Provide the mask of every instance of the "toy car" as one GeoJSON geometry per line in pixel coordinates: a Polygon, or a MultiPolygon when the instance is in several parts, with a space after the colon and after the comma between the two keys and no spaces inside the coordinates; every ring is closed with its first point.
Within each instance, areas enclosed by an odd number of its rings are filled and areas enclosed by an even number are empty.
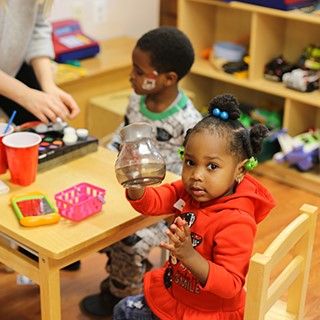
{"type": "Polygon", "coordinates": [[[296,166],[299,170],[304,171],[309,170],[313,168],[314,164],[319,162],[320,130],[319,128],[318,130],[306,132],[301,134],[294,137],[289,136],[284,130],[281,135],[278,136],[278,140],[282,151],[274,154],[273,158],[276,162],[281,163],[287,162],[291,165],[296,166]]]}
{"type": "Polygon", "coordinates": [[[317,72],[310,70],[295,69],[290,72],[284,74],[282,78],[284,84],[289,88],[297,90],[303,92],[310,92],[315,90],[319,88],[319,86],[320,72],[317,72]]]}
{"type": "Polygon", "coordinates": [[[291,70],[295,67],[284,60],[283,56],[278,56],[270,61],[265,65],[264,74],[264,76],[266,79],[278,82],[281,82],[283,74],[284,74],[291,71],[291,70]]]}

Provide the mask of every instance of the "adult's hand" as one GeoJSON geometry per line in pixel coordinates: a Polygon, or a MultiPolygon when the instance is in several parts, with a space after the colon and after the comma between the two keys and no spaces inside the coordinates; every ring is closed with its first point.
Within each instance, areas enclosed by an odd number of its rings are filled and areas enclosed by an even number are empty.
{"type": "Polygon", "coordinates": [[[80,113],[80,109],[76,102],[71,95],[66,92],[57,86],[53,85],[49,88],[44,89],[47,93],[52,95],[60,100],[60,101],[68,111],[67,116],[69,119],[73,119],[80,113]]]}
{"type": "MultiPolygon", "coordinates": [[[[70,95],[61,89],[55,84],[50,60],[46,57],[38,57],[31,60],[31,64],[33,68],[36,75],[38,81],[43,91],[49,96],[53,97],[59,101],[54,104],[56,105],[50,104],[49,109],[55,113],[55,117],[53,118],[59,117],[64,120],[67,120],[67,118],[72,119],[79,114],[80,110],[77,104],[71,95],[70,95]]],[[[48,113],[48,109],[45,109],[46,113],[48,113]]],[[[52,121],[52,117],[48,118],[52,121]]]]}
{"type": "Polygon", "coordinates": [[[1,70],[0,71],[0,94],[16,102],[30,112],[40,120],[45,123],[51,122],[55,122],[57,117],[59,117],[64,120],[75,117],[79,112],[79,108],[78,106],[71,96],[59,88],[52,82],[51,77],[47,82],[48,84],[43,89],[44,91],[35,90],[27,86],[18,80],[8,75],[1,70]]]}
{"type": "Polygon", "coordinates": [[[29,88],[26,93],[22,99],[21,104],[26,109],[33,114],[40,120],[45,123],[51,122],[55,122],[57,117],[60,117],[63,121],[70,117],[70,112],[68,108],[61,100],[57,95],[51,94],[37,90],[29,88]]]}

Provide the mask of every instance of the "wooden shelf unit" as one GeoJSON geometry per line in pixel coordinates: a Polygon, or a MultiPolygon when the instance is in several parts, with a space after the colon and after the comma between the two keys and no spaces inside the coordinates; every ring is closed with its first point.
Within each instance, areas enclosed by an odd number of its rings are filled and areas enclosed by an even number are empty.
{"type": "MultiPolygon", "coordinates": [[[[183,81],[183,86],[195,92],[195,104],[202,109],[214,95],[229,92],[235,94],[240,101],[275,110],[283,110],[283,127],[287,129],[290,135],[296,135],[310,128],[320,128],[320,91],[305,93],[286,88],[284,84],[265,80],[263,74],[265,64],[273,58],[281,54],[289,61],[293,63],[297,61],[304,48],[310,44],[320,44],[320,17],[298,11],[284,11],[233,1],[228,3],[216,0],[178,0],[177,26],[187,34],[194,46],[196,54],[196,60],[189,75],[183,81]],[[200,57],[203,49],[211,47],[216,41],[228,41],[237,42],[245,40],[248,44],[250,61],[247,79],[240,79],[217,69],[207,60],[200,57]]],[[[320,178],[319,173],[302,174],[286,167],[286,174],[291,171],[295,176],[294,182],[289,184],[304,188],[302,183],[295,183],[297,174],[307,185],[310,181],[315,182],[320,186],[320,178]]],[[[275,176],[271,171],[281,171],[283,167],[276,164],[270,165],[270,161],[266,169],[259,172],[269,176],[275,176]]]]}
{"type": "Polygon", "coordinates": [[[177,21],[177,0],[160,0],[160,14],[159,18],[161,27],[162,26],[176,26],[177,21]]]}

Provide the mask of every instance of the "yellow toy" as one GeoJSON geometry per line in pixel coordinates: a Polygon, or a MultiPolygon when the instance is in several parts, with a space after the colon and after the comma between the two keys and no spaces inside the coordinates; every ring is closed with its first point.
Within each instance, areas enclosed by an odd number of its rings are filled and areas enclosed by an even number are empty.
{"type": "Polygon", "coordinates": [[[48,199],[45,195],[39,192],[34,192],[23,195],[17,196],[13,196],[11,199],[11,204],[14,211],[19,220],[20,224],[26,227],[32,227],[36,226],[52,224],[56,223],[60,220],[60,216],[57,212],[55,208],[48,199]]]}

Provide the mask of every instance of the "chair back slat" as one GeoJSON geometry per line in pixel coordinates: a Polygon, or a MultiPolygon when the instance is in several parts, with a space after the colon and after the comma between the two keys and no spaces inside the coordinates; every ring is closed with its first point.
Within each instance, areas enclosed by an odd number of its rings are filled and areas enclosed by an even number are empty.
{"type": "Polygon", "coordinates": [[[265,251],[264,255],[271,257],[271,264],[276,265],[281,259],[287,255],[287,254],[308,231],[309,229],[309,214],[302,214],[294,220],[284,229],[280,233],[272,242],[265,251]]]}
{"type": "Polygon", "coordinates": [[[300,208],[301,214],[285,227],[266,249],[264,253],[257,253],[251,258],[249,270],[247,278],[247,294],[244,320],[261,320],[270,319],[274,320],[283,319],[291,319],[302,320],[303,316],[309,275],[310,271],[317,216],[317,207],[306,204],[300,208]],[[287,300],[284,307],[278,310],[277,308],[285,304],[279,299],[287,292],[287,300]],[[275,271],[279,271],[279,267],[283,266],[284,260],[286,264],[282,271],[273,280],[275,271]]]}
{"type": "Polygon", "coordinates": [[[303,269],[303,259],[301,256],[297,256],[291,261],[275,280],[273,281],[268,290],[268,294],[266,304],[266,309],[269,310],[272,306],[287,290],[290,286],[297,278],[301,273],[303,269]]]}

